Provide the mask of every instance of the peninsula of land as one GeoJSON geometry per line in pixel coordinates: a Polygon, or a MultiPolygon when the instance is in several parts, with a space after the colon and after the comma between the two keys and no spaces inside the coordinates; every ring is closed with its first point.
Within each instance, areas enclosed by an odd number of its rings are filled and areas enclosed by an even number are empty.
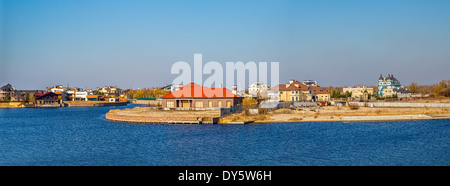
{"type": "Polygon", "coordinates": [[[342,121],[385,121],[408,120],[433,119],[450,119],[450,108],[387,108],[361,107],[357,109],[346,107],[327,106],[316,109],[307,108],[301,109],[281,109],[269,111],[257,114],[247,114],[244,112],[232,114],[220,118],[220,112],[213,110],[198,110],[194,111],[186,110],[173,110],[169,111],[156,109],[147,107],[138,107],[130,109],[118,110],[112,110],[106,114],[106,119],[119,122],[144,123],[157,123],[202,124],[209,123],[207,124],[217,123],[221,124],[244,123],[250,121],[254,123],[269,123],[292,122],[316,122],[333,121],[337,122],[342,121]]]}

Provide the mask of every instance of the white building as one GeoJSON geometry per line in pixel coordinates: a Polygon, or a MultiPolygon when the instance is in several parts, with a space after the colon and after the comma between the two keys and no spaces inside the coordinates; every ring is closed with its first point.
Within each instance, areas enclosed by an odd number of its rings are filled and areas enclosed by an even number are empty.
{"type": "Polygon", "coordinates": [[[70,100],[71,99],[73,101],[88,101],[87,96],[90,95],[88,92],[84,91],[79,91],[69,90],[71,91],[67,91],[67,94],[70,100]]]}
{"type": "Polygon", "coordinates": [[[317,81],[311,80],[304,80],[303,83],[304,84],[308,86],[318,86],[317,81]]]}
{"type": "Polygon", "coordinates": [[[252,84],[251,84],[248,89],[249,93],[250,96],[254,97],[258,97],[258,92],[260,96],[262,98],[267,98],[268,96],[268,91],[270,88],[270,86],[264,83],[260,82],[256,82],[252,84]]]}

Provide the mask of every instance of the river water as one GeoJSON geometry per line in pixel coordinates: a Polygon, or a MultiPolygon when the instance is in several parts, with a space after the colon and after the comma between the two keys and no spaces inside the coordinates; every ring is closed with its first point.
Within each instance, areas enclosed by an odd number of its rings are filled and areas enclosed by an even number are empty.
{"type": "Polygon", "coordinates": [[[380,122],[353,122],[349,123],[335,122],[274,123],[243,125],[149,125],[118,123],[105,120],[105,114],[111,109],[135,107],[133,105],[118,107],[99,107],[40,109],[0,109],[0,165],[132,165],[221,166],[266,166],[341,165],[450,165],[450,120],[435,120],[380,122]]]}

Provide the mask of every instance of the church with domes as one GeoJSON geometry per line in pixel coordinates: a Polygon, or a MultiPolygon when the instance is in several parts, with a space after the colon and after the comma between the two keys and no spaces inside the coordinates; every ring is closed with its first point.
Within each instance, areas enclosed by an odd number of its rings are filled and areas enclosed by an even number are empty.
{"type": "Polygon", "coordinates": [[[388,89],[396,89],[401,88],[401,84],[400,83],[394,76],[395,75],[388,74],[388,76],[382,77],[384,76],[380,75],[378,83],[378,93],[379,95],[383,95],[383,90],[388,89]]]}

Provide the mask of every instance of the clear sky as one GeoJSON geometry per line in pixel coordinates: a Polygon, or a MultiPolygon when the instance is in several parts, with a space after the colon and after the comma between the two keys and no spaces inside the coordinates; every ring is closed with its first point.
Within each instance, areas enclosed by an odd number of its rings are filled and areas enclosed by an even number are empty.
{"type": "Polygon", "coordinates": [[[0,0],[0,86],[10,82],[19,89],[43,89],[57,84],[71,87],[92,88],[114,85],[124,88],[140,88],[158,86],[171,83],[177,76],[170,74],[172,64],[179,60],[193,63],[193,53],[203,53],[203,62],[216,61],[223,63],[230,61],[280,62],[280,82],[284,83],[290,79],[304,80],[308,79],[317,80],[321,86],[341,86],[359,84],[376,85],[379,75],[393,74],[405,85],[415,81],[421,84],[437,83],[441,80],[450,78],[450,0],[445,0],[0,0]]]}

